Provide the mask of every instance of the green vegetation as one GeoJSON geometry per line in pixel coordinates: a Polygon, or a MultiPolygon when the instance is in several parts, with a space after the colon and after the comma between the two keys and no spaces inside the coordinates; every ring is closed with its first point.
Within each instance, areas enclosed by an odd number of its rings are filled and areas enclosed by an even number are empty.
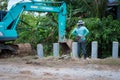
{"type": "Polygon", "coordinates": [[[104,58],[104,57],[108,57],[108,56],[112,55],[112,42],[114,41],[118,41],[119,43],[120,37],[120,22],[117,20],[113,20],[112,16],[109,16],[105,18],[104,16],[102,19],[96,18],[88,18],[84,20],[86,24],[86,25],[90,31],[90,33],[88,37],[88,50],[91,50],[89,49],[91,45],[91,41],[98,41],[99,45],[99,51],[98,49],[99,55],[99,57],[104,58]]]}
{"type": "Polygon", "coordinates": [[[0,0],[0,10],[6,10],[7,8],[7,0],[0,0]]]}
{"type": "Polygon", "coordinates": [[[50,17],[46,16],[36,16],[36,18],[33,14],[29,14],[23,13],[23,16],[22,14],[20,22],[17,28],[17,30],[19,33],[19,38],[14,42],[17,43],[24,43],[28,42],[31,43],[34,48],[36,48],[36,46],[38,43],[42,43],[44,45],[44,49],[46,54],[44,55],[47,55],[51,54],[52,50],[52,43],[57,42],[58,38],[58,33],[57,24],[57,20],[54,19],[54,17],[52,13],[51,13],[47,15],[51,15],[50,17]]]}

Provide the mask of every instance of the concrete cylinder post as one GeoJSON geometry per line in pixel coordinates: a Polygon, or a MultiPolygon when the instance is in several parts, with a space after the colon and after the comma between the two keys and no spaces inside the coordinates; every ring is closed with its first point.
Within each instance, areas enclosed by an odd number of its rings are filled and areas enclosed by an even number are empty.
{"type": "Polygon", "coordinates": [[[38,44],[37,47],[37,54],[39,58],[43,58],[44,57],[43,46],[42,44],[38,44]]]}
{"type": "Polygon", "coordinates": [[[74,58],[78,58],[78,43],[77,42],[73,42],[72,45],[72,50],[71,57],[74,58]]]}
{"type": "Polygon", "coordinates": [[[114,41],[112,47],[112,58],[118,58],[118,55],[119,43],[114,41]]]}
{"type": "Polygon", "coordinates": [[[97,41],[93,41],[92,44],[91,48],[92,46],[91,58],[93,59],[98,57],[98,42],[97,41]]]}
{"type": "Polygon", "coordinates": [[[53,43],[53,56],[55,57],[59,57],[60,56],[59,53],[59,43],[53,43]]]}

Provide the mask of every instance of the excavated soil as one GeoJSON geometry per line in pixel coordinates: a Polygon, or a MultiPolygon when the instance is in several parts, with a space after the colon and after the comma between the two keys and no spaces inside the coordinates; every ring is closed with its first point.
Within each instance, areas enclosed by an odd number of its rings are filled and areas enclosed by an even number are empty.
{"type": "Polygon", "coordinates": [[[0,58],[0,80],[120,80],[120,59],[114,59],[110,58],[102,59],[86,59],[88,60],[80,59],[73,59],[69,57],[67,58],[52,58],[54,57],[39,58],[35,56],[29,56],[25,57],[16,57],[4,58],[0,58]]]}

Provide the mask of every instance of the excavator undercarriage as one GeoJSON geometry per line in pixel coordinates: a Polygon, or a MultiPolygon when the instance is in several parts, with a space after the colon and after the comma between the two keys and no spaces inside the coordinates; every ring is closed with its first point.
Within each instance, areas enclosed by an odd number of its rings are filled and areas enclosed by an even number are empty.
{"type": "Polygon", "coordinates": [[[33,50],[30,43],[14,44],[4,44],[2,43],[4,42],[0,43],[0,53],[12,53],[14,55],[21,56],[25,56],[29,55],[33,53],[33,50]]]}

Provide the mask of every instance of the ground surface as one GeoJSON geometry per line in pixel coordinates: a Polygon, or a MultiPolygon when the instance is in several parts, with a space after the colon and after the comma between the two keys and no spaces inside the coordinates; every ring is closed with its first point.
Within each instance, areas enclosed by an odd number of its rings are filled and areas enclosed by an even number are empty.
{"type": "Polygon", "coordinates": [[[92,59],[87,60],[81,59],[61,58],[57,58],[49,57],[41,59],[38,58],[34,56],[26,56],[28,57],[23,57],[3,58],[0,59],[0,80],[120,80],[120,59],[113,59],[109,58],[105,59],[96,59],[92,60],[92,59]]]}

